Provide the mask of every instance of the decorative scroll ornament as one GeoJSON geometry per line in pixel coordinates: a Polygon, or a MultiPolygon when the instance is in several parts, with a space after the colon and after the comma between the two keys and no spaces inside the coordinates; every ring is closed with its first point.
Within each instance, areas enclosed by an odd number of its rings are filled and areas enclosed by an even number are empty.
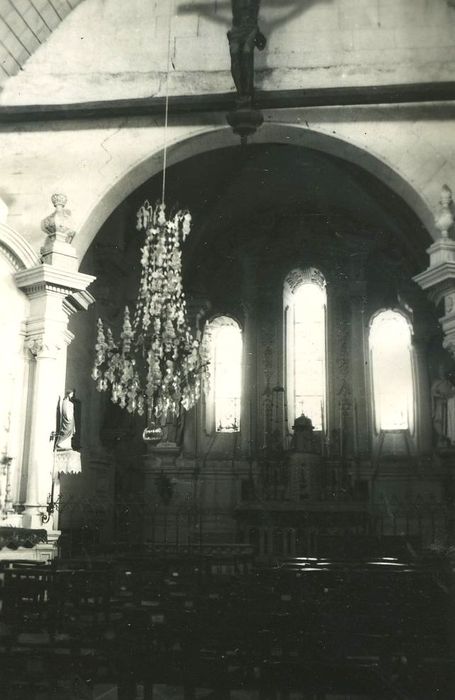
{"type": "Polygon", "coordinates": [[[137,229],[147,232],[141,260],[142,273],[133,321],[126,306],[120,341],[116,341],[111,330],[105,329],[102,321],[98,319],[98,329],[95,361],[92,375],[99,391],[109,391],[113,402],[133,413],[143,415],[147,410],[148,424],[143,439],[155,441],[155,427],[170,414],[178,415],[182,407],[188,410],[195,404],[208,378],[208,356],[205,346],[193,337],[187,318],[186,302],[182,284],[181,259],[181,244],[190,232],[191,215],[186,211],[180,211],[171,219],[166,218],[165,204],[159,203],[153,208],[147,200],[137,213],[137,229]]]}
{"type": "Polygon", "coordinates": [[[449,238],[449,230],[452,226],[454,222],[452,190],[445,184],[442,188],[439,203],[440,207],[435,217],[435,223],[436,227],[441,233],[442,238],[449,238]]]}

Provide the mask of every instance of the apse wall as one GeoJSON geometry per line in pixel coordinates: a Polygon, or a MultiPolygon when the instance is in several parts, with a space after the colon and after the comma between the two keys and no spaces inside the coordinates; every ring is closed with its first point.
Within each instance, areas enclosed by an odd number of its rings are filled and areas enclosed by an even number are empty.
{"type": "MultiPolygon", "coordinates": [[[[154,0],[148,3],[141,0],[85,0],[65,20],[29,60],[18,75],[8,81],[1,98],[2,104],[62,103],[155,96],[165,94],[170,21],[170,72],[169,89],[171,94],[221,93],[233,90],[226,33],[231,23],[231,0],[154,0]]],[[[451,80],[455,64],[455,7],[447,0],[285,0],[263,0],[261,10],[261,29],[269,41],[263,53],[256,52],[256,86],[263,90],[389,84],[451,80]]]]}

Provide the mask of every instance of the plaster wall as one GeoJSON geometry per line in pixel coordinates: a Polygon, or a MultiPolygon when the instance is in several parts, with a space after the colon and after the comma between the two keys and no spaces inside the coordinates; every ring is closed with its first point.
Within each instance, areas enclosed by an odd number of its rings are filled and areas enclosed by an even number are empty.
{"type": "MultiPolygon", "coordinates": [[[[165,94],[169,45],[170,94],[185,94],[224,92],[233,90],[226,33],[231,23],[230,0],[128,0],[84,0],[57,28],[24,65],[21,72],[7,82],[1,97],[2,104],[63,103],[155,96],[165,94]]],[[[266,51],[257,54],[257,87],[264,90],[451,80],[455,65],[455,8],[446,0],[262,0],[261,27],[268,40],[266,51]]]]}
{"type": "MultiPolygon", "coordinates": [[[[18,481],[22,459],[22,448],[21,432],[23,420],[22,413],[24,406],[24,384],[26,377],[25,361],[23,347],[25,320],[28,314],[29,306],[27,299],[17,288],[12,274],[15,270],[10,261],[4,255],[4,251],[0,249],[0,310],[0,458],[11,458],[11,496],[13,500],[17,499],[19,486],[18,481]],[[4,303],[6,298],[8,302],[4,303]]],[[[6,474],[2,468],[0,475],[0,508],[5,497],[6,474]]]]}

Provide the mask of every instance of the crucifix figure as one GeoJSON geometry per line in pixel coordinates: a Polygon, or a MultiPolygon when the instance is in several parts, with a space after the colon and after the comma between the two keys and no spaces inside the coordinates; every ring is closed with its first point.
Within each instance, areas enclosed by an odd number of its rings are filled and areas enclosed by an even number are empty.
{"type": "Polygon", "coordinates": [[[266,39],[259,29],[258,24],[258,18],[261,0],[231,0],[233,23],[228,35],[231,59],[231,71],[240,102],[245,103],[250,103],[253,95],[254,85],[254,49],[264,50],[266,43],[266,39]]]}
{"type": "MultiPolygon", "coordinates": [[[[255,132],[264,120],[261,112],[253,107],[254,85],[254,49],[264,50],[266,43],[266,38],[259,28],[258,22],[261,0],[216,0],[214,12],[214,1],[197,2],[193,1],[189,3],[184,3],[179,6],[178,14],[200,13],[214,22],[225,23],[232,21],[231,29],[227,32],[231,59],[231,71],[237,94],[236,109],[227,115],[227,119],[236,134],[240,135],[242,142],[246,142],[247,137],[255,132]]],[[[269,7],[281,9],[281,16],[266,23],[268,35],[278,27],[305,11],[314,2],[330,0],[266,0],[269,7]]]]}

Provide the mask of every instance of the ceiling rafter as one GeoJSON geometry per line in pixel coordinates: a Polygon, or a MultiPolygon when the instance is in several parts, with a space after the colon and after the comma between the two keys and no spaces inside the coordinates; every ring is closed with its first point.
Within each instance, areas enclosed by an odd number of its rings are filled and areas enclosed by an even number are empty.
{"type": "Polygon", "coordinates": [[[83,0],[0,0],[0,91],[6,81],[21,70],[26,62],[39,46],[44,43],[55,29],[83,0]]]}
{"type": "Polygon", "coordinates": [[[14,11],[19,17],[22,21],[27,27],[33,35],[39,44],[40,43],[40,39],[33,29],[22,14],[19,11],[16,5],[13,4],[13,0],[7,0],[7,1],[14,11]]]}

